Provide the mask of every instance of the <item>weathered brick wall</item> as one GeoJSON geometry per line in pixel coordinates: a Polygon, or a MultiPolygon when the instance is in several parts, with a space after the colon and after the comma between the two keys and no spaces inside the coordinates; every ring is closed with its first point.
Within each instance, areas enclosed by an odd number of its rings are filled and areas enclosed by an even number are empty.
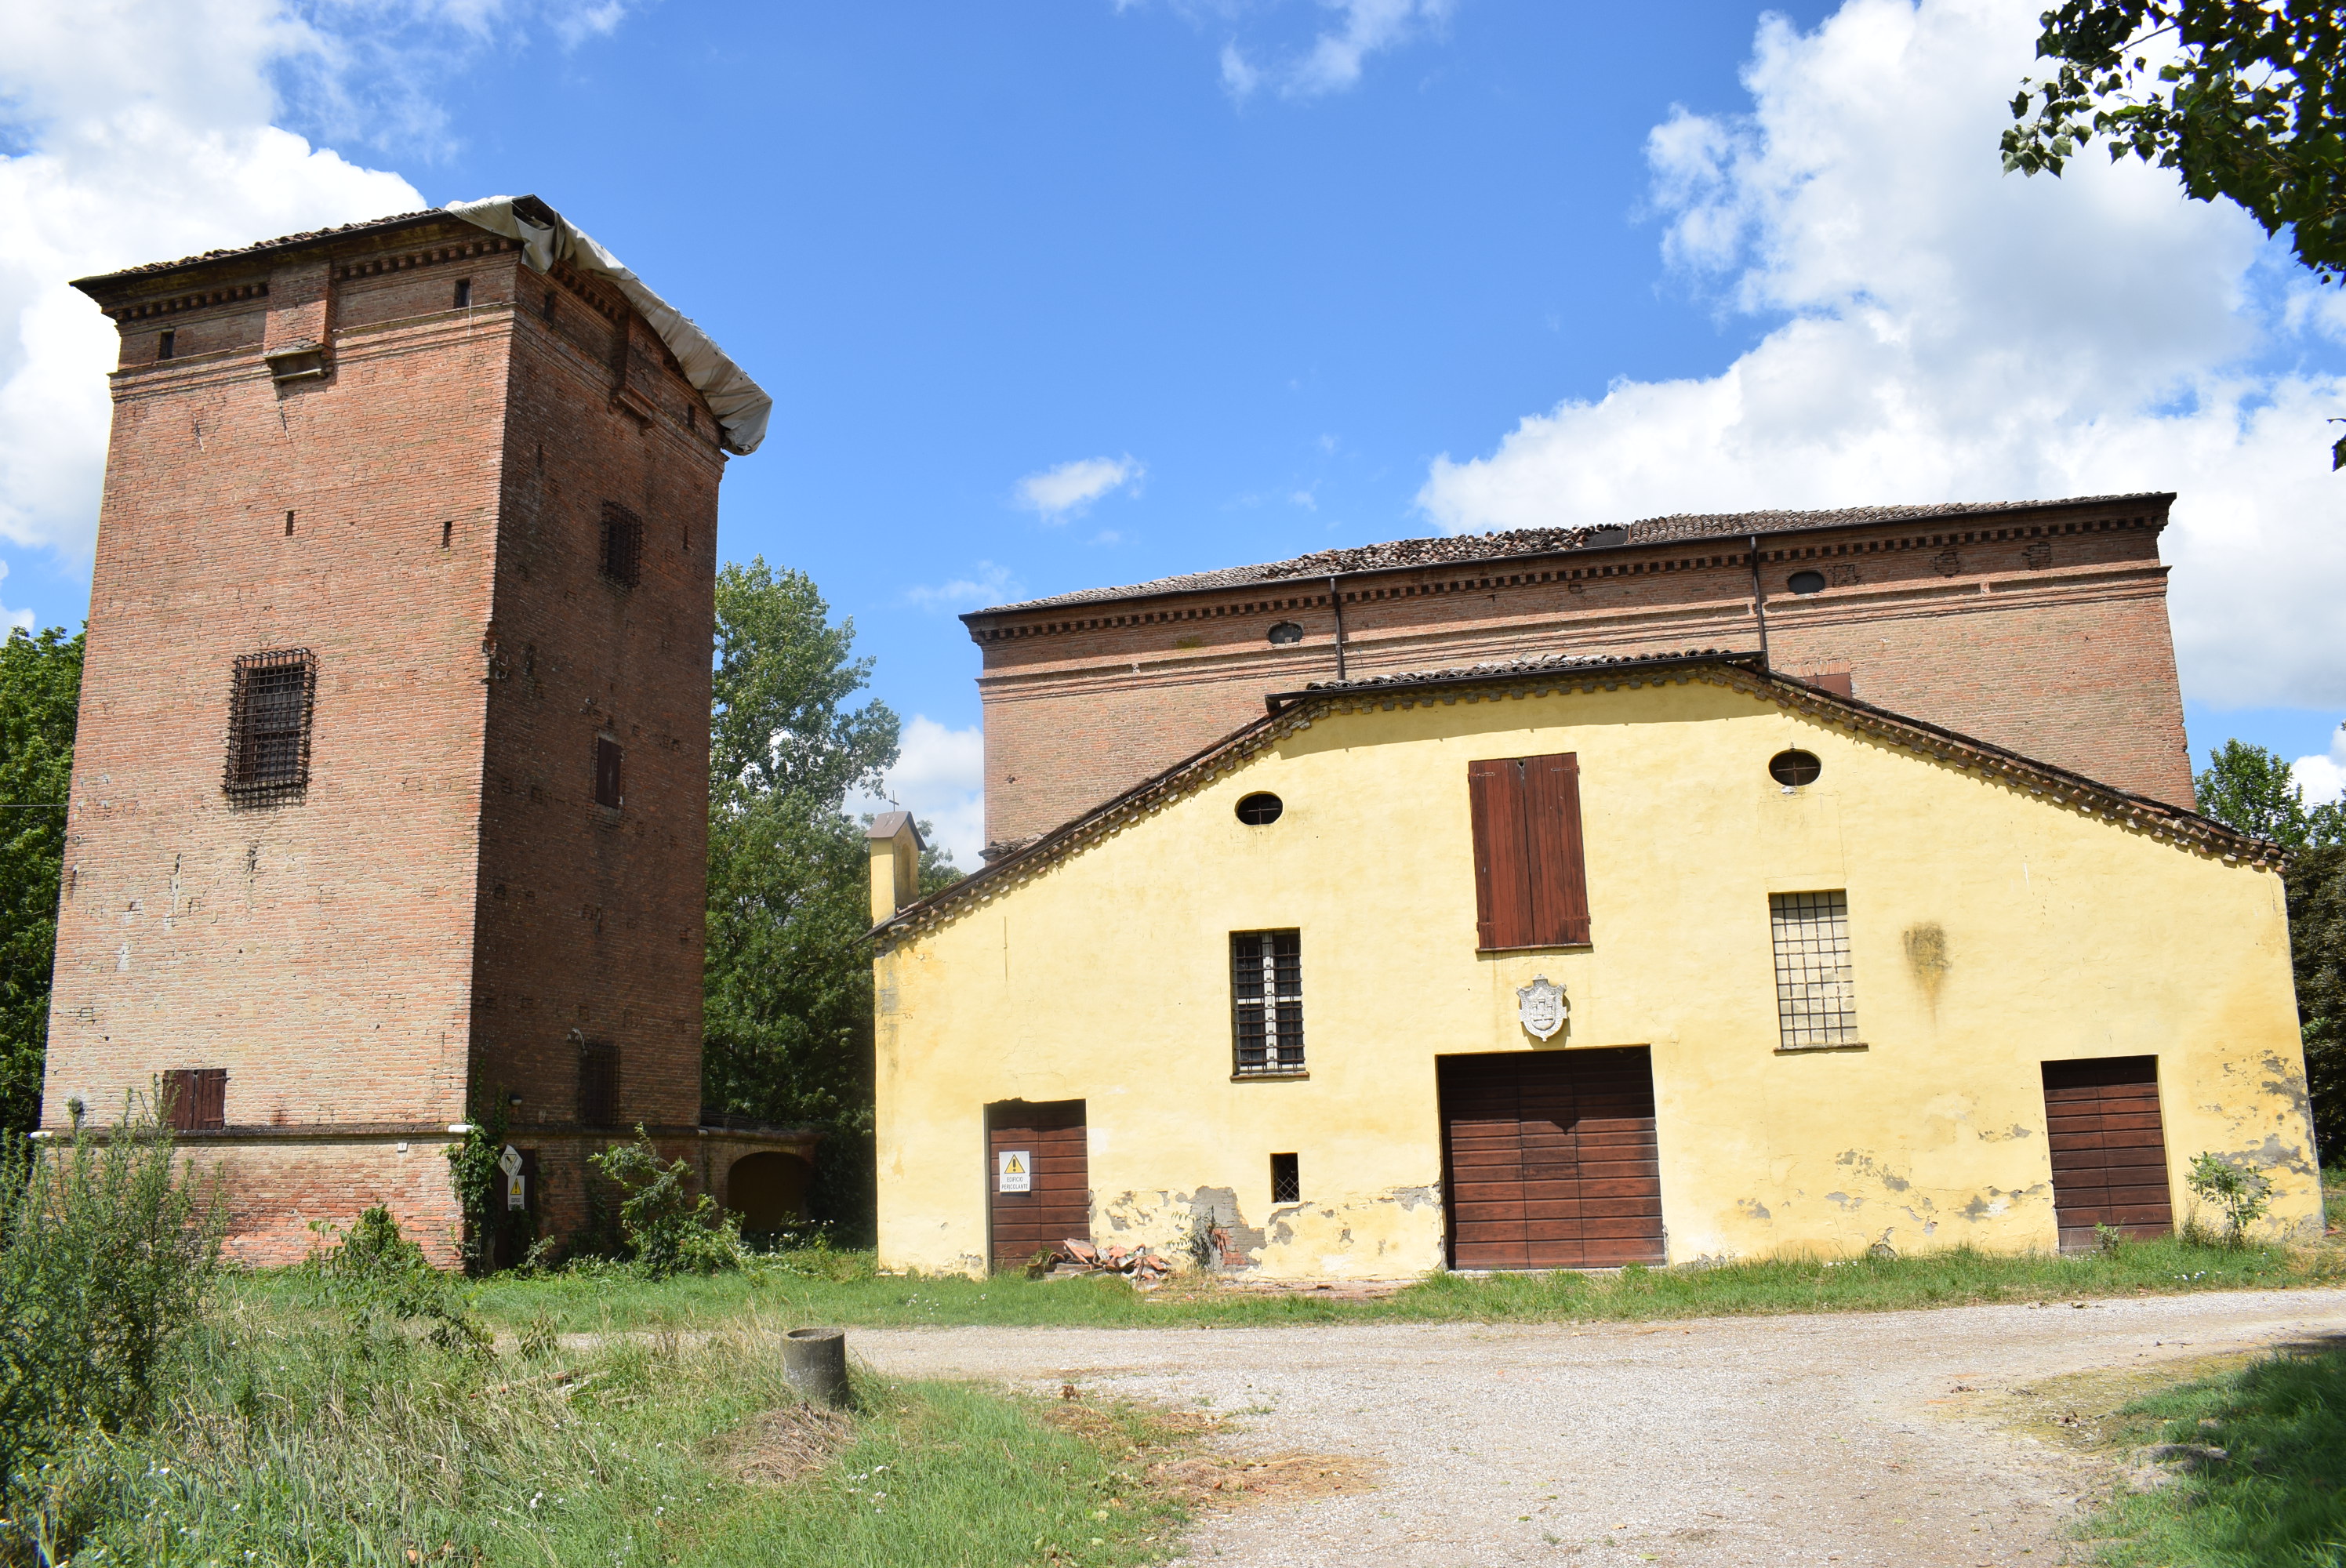
{"type": "Polygon", "coordinates": [[[577,1127],[577,1032],[621,1045],[620,1115],[691,1140],[698,1102],[709,673],[719,453],[714,422],[657,341],[607,290],[523,270],[513,246],[450,219],[225,259],[97,288],[123,330],[68,833],[44,1121],[60,1126],[74,1098],[102,1120],[171,1067],[226,1067],[226,1131],[192,1140],[229,1175],[240,1257],[279,1261],[307,1249],[312,1218],[342,1225],[378,1200],[444,1257],[457,1218],[443,1152],[474,1078],[516,1094],[515,1141],[541,1140],[550,1215],[566,1227],[584,1218],[580,1170],[594,1139],[577,1127]],[[222,790],[232,662],[239,654],[307,647],[318,661],[308,787],[298,800],[244,808],[222,790]],[[642,581],[618,589],[599,570],[605,500],[643,519],[642,581]],[[262,351],[329,340],[329,374],[278,384],[262,351]],[[593,799],[597,733],[625,747],[625,803],[614,812],[593,799]]]}
{"type": "Polygon", "coordinates": [[[510,380],[510,440],[495,610],[496,677],[491,681],[474,1036],[482,1083],[521,1093],[515,1130],[576,1125],[579,1039],[616,1043],[620,1055],[620,1125],[690,1126],[698,1121],[704,932],[707,788],[717,504],[723,458],[705,409],[686,422],[683,400],[633,412],[611,400],[614,359],[624,350],[629,318],[613,295],[583,293],[573,279],[559,290],[552,331],[539,307],[521,315],[510,380]],[[640,580],[627,587],[603,575],[600,553],[605,504],[624,505],[641,521],[640,580]],[[616,811],[595,801],[595,756],[598,734],[622,745],[624,804],[616,811]]]}
{"type": "MultiPolygon", "coordinates": [[[[1799,674],[1848,673],[1857,697],[2166,801],[2190,803],[2190,774],[2156,540],[2166,512],[2137,503],[2123,508],[2058,506],[1978,520],[1943,519],[1761,535],[1760,565],[1776,667],[1799,674]],[[1802,596],[1785,587],[1791,572],[1812,567],[1827,573],[1827,589],[1802,596]]],[[[988,839],[1015,841],[1056,826],[1261,714],[1264,695],[1335,677],[1334,617],[1326,578],[1303,577],[1228,588],[968,616],[983,652],[988,839]],[[1301,626],[1302,641],[1277,647],[1265,635],[1281,620],[1301,626]]],[[[1342,577],[1346,671],[1352,676],[1442,668],[1555,653],[1623,654],[1701,647],[1757,648],[1748,539],[1734,535],[1342,577]]]]}

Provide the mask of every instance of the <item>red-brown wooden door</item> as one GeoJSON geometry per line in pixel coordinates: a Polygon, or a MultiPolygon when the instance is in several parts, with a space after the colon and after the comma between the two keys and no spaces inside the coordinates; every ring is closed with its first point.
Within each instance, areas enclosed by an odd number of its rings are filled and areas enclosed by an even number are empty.
{"type": "Polygon", "coordinates": [[[1597,1268],[1664,1261],[1665,1250],[1650,1054],[1644,1047],[1443,1057],[1438,1066],[1452,1267],[1463,1268],[1597,1268]]]}
{"type": "Polygon", "coordinates": [[[1008,1102],[987,1107],[988,1152],[985,1172],[991,1215],[991,1256],[996,1268],[1023,1268],[1036,1252],[1055,1247],[1067,1239],[1089,1239],[1091,1199],[1088,1179],[1085,1101],[1048,1103],[1008,1102]],[[1005,1179],[1005,1156],[1025,1169],[1005,1179]],[[1004,1190],[1017,1186],[1023,1176],[1027,1190],[1004,1190]]]}
{"type": "Polygon", "coordinates": [[[2096,1245],[2096,1226],[2111,1225],[2130,1237],[2164,1236],[2174,1228],[2155,1056],[2045,1062],[2042,1067],[2059,1244],[2063,1251],[2086,1250],[2096,1245]]]}

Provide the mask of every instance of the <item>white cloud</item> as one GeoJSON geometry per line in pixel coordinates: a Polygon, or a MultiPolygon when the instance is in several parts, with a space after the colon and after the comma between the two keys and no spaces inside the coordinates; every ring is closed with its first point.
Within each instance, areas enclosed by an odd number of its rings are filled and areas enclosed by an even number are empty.
{"type": "Polygon", "coordinates": [[[0,6],[0,144],[23,149],[0,158],[0,540],[76,559],[91,550],[109,415],[105,375],[115,361],[117,335],[90,301],[66,285],[70,278],[422,208],[426,199],[400,174],[363,167],[284,127],[295,120],[358,140],[440,143],[445,116],[429,93],[468,57],[542,22],[570,44],[617,26],[626,0],[14,0],[0,6]]]}
{"type": "Polygon", "coordinates": [[[1318,36],[1310,53],[1290,71],[1281,89],[1290,96],[1310,97],[1347,90],[1359,83],[1365,56],[1404,42],[1424,26],[1437,25],[1448,18],[1452,0],[1320,0],[1326,8],[1341,13],[1341,26],[1318,36]]]}
{"type": "Polygon", "coordinates": [[[903,729],[899,761],[886,775],[879,796],[851,799],[849,809],[856,813],[901,809],[933,825],[933,840],[949,850],[957,865],[966,871],[979,869],[984,843],[984,741],[980,725],[955,730],[917,713],[903,729]]]}
{"type": "Polygon", "coordinates": [[[1036,512],[1046,524],[1060,524],[1081,514],[1096,501],[1121,488],[1137,489],[1146,472],[1145,465],[1127,455],[1119,458],[1096,457],[1071,461],[1020,479],[1015,488],[1020,506],[1036,512]]]}
{"type": "Polygon", "coordinates": [[[1994,148],[2014,85],[2033,66],[2034,0],[1851,0],[1812,34],[1767,18],[1744,76],[1754,104],[1748,119],[1675,113],[1647,144],[1667,258],[1682,277],[1721,286],[1720,308],[1784,319],[1718,376],[1668,382],[1617,381],[1603,397],[1527,417],[1485,457],[1434,463],[1419,504],[1450,531],[1619,520],[1677,512],[2176,490],[2171,609],[2187,691],[2219,706],[2346,703],[2346,533],[2334,523],[2346,486],[2329,473],[2327,416],[2346,411],[2346,382],[2316,371],[2259,371],[2259,356],[2346,320],[2281,270],[2251,219],[2231,207],[2187,201],[2170,173],[2082,157],[2059,181],[2002,175],[1994,148]]]}
{"type": "Polygon", "coordinates": [[[2346,796],[2346,726],[2333,733],[2329,752],[2299,758],[2291,766],[2292,779],[2301,790],[2304,801],[2308,806],[2335,802],[2346,796]]]}
{"type": "Polygon", "coordinates": [[[971,575],[933,585],[915,585],[906,590],[906,599],[925,609],[942,610],[964,604],[977,606],[1015,602],[1025,596],[1025,589],[1008,568],[988,561],[980,561],[971,575]]]}
{"type": "Polygon", "coordinates": [[[1225,44],[1219,57],[1221,81],[1225,90],[1234,98],[1242,101],[1252,95],[1261,84],[1260,73],[1250,64],[1236,43],[1232,41],[1225,44]]]}
{"type": "Polygon", "coordinates": [[[316,54],[317,36],[269,0],[21,0],[0,10],[0,121],[27,150],[0,159],[0,538],[75,558],[92,546],[109,413],[105,376],[115,359],[116,332],[87,299],[66,286],[72,277],[424,206],[416,189],[400,176],[362,168],[270,124],[276,103],[268,80],[271,66],[316,54]]]}

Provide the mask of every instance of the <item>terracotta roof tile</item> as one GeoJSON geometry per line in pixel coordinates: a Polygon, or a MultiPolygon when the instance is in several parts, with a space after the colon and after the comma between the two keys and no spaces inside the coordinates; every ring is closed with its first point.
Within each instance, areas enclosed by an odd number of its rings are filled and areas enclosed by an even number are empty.
{"type": "Polygon", "coordinates": [[[1864,506],[1817,511],[1760,511],[1730,514],[1678,514],[1602,527],[1543,528],[1411,539],[1323,551],[1282,561],[1180,575],[1129,585],[1087,589],[974,611],[962,618],[1154,596],[1239,587],[1277,581],[1548,555],[1599,546],[1635,546],[1755,534],[1769,535],[1888,523],[1976,516],[2125,503],[2164,504],[2173,499],[2171,493],[2138,493],[2042,501],[1864,506]]]}
{"type": "Polygon", "coordinates": [[[171,260],[158,261],[74,280],[76,286],[171,272],[181,269],[390,228],[428,219],[451,217],[438,209],[400,214],[321,229],[301,231],[243,246],[216,249],[171,260]]]}

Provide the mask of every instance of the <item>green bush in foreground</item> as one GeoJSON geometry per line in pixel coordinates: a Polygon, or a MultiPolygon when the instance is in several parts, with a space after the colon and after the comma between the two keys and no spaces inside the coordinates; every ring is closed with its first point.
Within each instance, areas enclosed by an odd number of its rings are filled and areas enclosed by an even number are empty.
{"type": "MultiPolygon", "coordinates": [[[[216,1269],[225,1207],[176,1169],[169,1133],[135,1105],[104,1135],[78,1125],[62,1145],[9,1137],[0,1148],[0,1473],[8,1478],[10,1518],[23,1517],[23,1492],[48,1463],[87,1434],[105,1436],[135,1431],[165,1398],[171,1364],[199,1317],[216,1269]]],[[[0,1551],[5,1551],[13,1527],[0,1524],[0,1551]]]]}
{"type": "Polygon", "coordinates": [[[2188,1383],[2139,1401],[2122,1413],[2151,1422],[2147,1441],[2219,1448],[2228,1457],[2180,1476],[2160,1491],[2118,1499],[2083,1527],[2086,1536],[2104,1540],[2101,1560],[2130,1568],[2331,1568],[2346,1559],[2346,1349],[2334,1348],[2309,1356],[2285,1355],[2259,1362],[2238,1373],[2188,1383]]]}
{"type": "Polygon", "coordinates": [[[707,1193],[691,1194],[691,1167],[681,1158],[665,1166],[642,1126],[632,1142],[616,1145],[590,1157],[590,1164],[617,1185],[623,1195],[617,1209],[621,1234],[636,1268],[648,1278],[660,1279],[678,1273],[708,1274],[738,1268],[746,1255],[736,1215],[718,1205],[707,1193]]]}

